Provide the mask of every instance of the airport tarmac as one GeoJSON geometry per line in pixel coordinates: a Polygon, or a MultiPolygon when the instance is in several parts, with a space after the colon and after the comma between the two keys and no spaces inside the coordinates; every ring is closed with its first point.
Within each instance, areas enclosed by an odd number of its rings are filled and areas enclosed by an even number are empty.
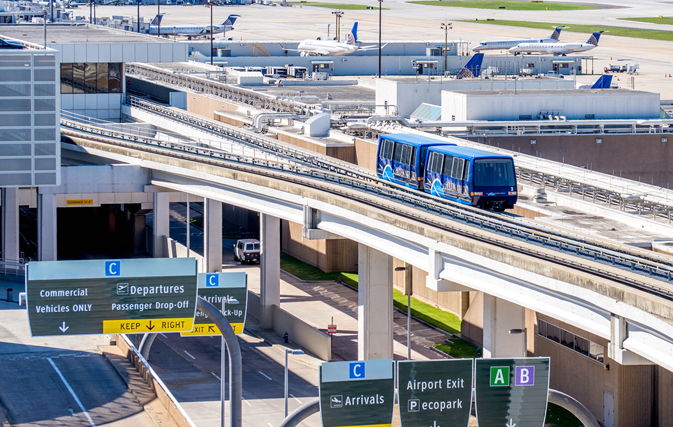
{"type": "MultiPolygon", "coordinates": [[[[382,40],[427,40],[435,43],[444,41],[444,33],[440,26],[440,22],[453,21],[453,28],[447,36],[452,40],[466,40],[473,46],[484,40],[490,40],[547,36],[547,32],[535,29],[496,26],[457,21],[487,18],[593,24],[613,25],[673,31],[673,26],[659,25],[629,21],[614,21],[619,17],[642,16],[657,16],[664,13],[662,3],[650,1],[640,2],[633,7],[574,11],[503,11],[460,8],[443,8],[410,4],[400,1],[384,2],[382,21],[382,40]]],[[[592,83],[609,64],[640,63],[639,75],[617,74],[615,80],[624,89],[632,86],[636,89],[661,93],[661,100],[673,100],[673,77],[664,77],[673,74],[673,51],[670,42],[610,36],[608,32],[600,38],[599,46],[585,55],[594,57],[593,63],[589,60],[583,71],[595,74],[578,76],[577,81],[582,84],[592,83]]],[[[222,6],[214,8],[214,22],[222,22],[230,14],[242,15],[235,25],[235,30],[227,32],[227,37],[232,37],[234,42],[258,40],[299,40],[327,35],[327,27],[315,25],[333,23],[332,9],[316,7],[291,7],[249,5],[245,6],[222,6]]],[[[342,34],[349,31],[354,21],[359,21],[358,38],[367,44],[378,39],[378,10],[346,10],[342,22],[342,34]]],[[[203,6],[163,6],[160,11],[166,14],[163,21],[164,25],[187,24],[207,24],[210,20],[210,9],[203,6]]],[[[96,16],[110,16],[114,15],[137,16],[136,6],[99,6],[96,16]]],[[[561,42],[585,41],[589,34],[563,32],[561,42]]],[[[156,6],[141,6],[140,15],[150,20],[156,13],[156,6]]],[[[369,4],[378,7],[378,2],[344,0],[344,3],[369,4]]],[[[75,9],[75,14],[88,17],[89,9],[75,9]]],[[[616,0],[608,3],[623,6],[628,4],[622,0],[616,0]]]]}

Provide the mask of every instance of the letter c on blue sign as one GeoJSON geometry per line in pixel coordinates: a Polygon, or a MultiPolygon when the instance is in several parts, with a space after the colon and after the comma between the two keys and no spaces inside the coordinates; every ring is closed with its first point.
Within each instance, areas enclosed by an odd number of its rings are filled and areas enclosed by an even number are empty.
{"type": "Polygon", "coordinates": [[[354,379],[361,379],[365,377],[365,364],[361,362],[357,363],[350,363],[349,368],[349,378],[354,379]]]}
{"type": "Polygon", "coordinates": [[[120,261],[106,261],[105,264],[105,276],[119,276],[120,274],[120,261]]]}
{"type": "Polygon", "coordinates": [[[219,278],[217,274],[207,274],[206,277],[206,286],[209,287],[216,287],[218,286],[219,278]]]}

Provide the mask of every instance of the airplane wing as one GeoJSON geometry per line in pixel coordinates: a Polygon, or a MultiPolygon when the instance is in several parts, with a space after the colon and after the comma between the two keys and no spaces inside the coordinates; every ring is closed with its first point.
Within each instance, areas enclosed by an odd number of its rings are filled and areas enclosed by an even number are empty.
{"type": "MultiPolygon", "coordinates": [[[[378,45],[372,45],[368,46],[358,47],[358,51],[364,51],[378,49],[378,45]]],[[[384,48],[389,43],[386,43],[382,45],[381,48],[384,48]]]]}
{"type": "Polygon", "coordinates": [[[284,47],[283,45],[279,43],[279,46],[284,50],[296,52],[301,52],[297,49],[293,49],[284,47]]]}

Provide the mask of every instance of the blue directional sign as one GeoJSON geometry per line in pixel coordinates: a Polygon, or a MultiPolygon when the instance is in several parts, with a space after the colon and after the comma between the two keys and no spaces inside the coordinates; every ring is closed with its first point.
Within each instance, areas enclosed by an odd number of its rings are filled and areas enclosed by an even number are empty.
{"type": "Polygon", "coordinates": [[[371,426],[382,427],[391,426],[393,417],[394,397],[393,361],[389,359],[352,362],[331,362],[322,364],[320,370],[320,409],[323,427],[360,427],[371,426]]]}

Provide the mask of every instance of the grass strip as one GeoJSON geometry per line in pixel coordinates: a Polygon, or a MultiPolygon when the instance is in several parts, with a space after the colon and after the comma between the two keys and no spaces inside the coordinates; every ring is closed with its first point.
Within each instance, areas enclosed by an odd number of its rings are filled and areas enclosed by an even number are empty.
{"type": "MultiPolygon", "coordinates": [[[[373,9],[378,10],[378,6],[371,6],[356,4],[348,4],[330,3],[308,2],[304,2],[300,1],[298,2],[288,2],[288,4],[304,6],[320,7],[333,9],[350,10],[364,10],[373,9]]],[[[382,8],[382,10],[388,10],[388,8],[382,8]]]]}
{"type": "Polygon", "coordinates": [[[673,17],[661,17],[663,18],[655,17],[645,17],[641,18],[616,18],[622,20],[642,22],[658,24],[669,25],[673,25],[673,17]]]}
{"type": "Polygon", "coordinates": [[[443,344],[438,344],[433,347],[449,355],[454,358],[474,358],[477,356],[476,352],[477,348],[472,345],[461,339],[453,338],[446,341],[451,341],[443,344]]]}
{"type": "MultiPolygon", "coordinates": [[[[629,28],[594,25],[585,25],[537,22],[502,20],[475,20],[473,21],[461,21],[464,22],[473,22],[481,24],[485,24],[518,27],[533,28],[545,30],[549,30],[553,27],[560,26],[566,26],[571,27],[563,30],[565,32],[583,33],[586,34],[587,39],[592,32],[601,30],[608,31],[610,36],[615,36],[636,38],[667,41],[673,41],[673,32],[656,30],[649,30],[629,28]]],[[[562,38],[561,42],[565,42],[562,38]]]]}
{"type": "Polygon", "coordinates": [[[356,288],[358,283],[357,273],[325,273],[316,267],[304,263],[286,254],[281,253],[280,265],[281,269],[304,281],[334,281],[341,280],[356,288]]]}
{"type": "Polygon", "coordinates": [[[460,0],[456,1],[428,0],[422,0],[420,1],[408,1],[407,3],[436,6],[487,9],[492,9],[497,10],[503,8],[509,10],[521,10],[542,11],[547,10],[551,11],[568,10],[577,10],[598,9],[601,7],[595,6],[561,3],[552,3],[517,1],[505,0],[501,1],[483,0],[460,0]]]}
{"type": "Polygon", "coordinates": [[[550,402],[547,409],[545,424],[546,427],[581,427],[582,423],[571,413],[565,409],[550,402]]]}

